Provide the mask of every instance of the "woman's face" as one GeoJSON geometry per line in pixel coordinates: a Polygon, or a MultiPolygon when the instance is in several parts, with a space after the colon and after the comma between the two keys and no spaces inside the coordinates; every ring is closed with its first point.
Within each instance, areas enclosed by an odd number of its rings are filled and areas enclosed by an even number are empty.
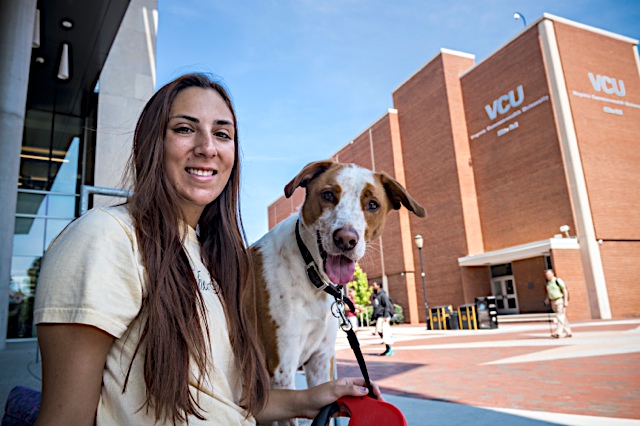
{"type": "Polygon", "coordinates": [[[190,226],[195,227],[205,207],[219,196],[226,185],[233,167],[235,154],[235,139],[233,115],[220,94],[214,89],[191,87],[179,92],[172,104],[169,121],[166,129],[164,167],[169,180],[179,196],[181,208],[190,226]]]}

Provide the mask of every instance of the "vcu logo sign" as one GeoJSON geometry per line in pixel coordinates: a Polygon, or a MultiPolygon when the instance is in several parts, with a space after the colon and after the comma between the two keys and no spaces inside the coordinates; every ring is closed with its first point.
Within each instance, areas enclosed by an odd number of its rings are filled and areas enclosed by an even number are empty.
{"type": "Polygon", "coordinates": [[[524,100],[523,86],[519,84],[514,93],[514,90],[510,90],[508,93],[501,96],[497,99],[495,99],[491,105],[485,105],[485,110],[491,120],[494,120],[499,113],[501,115],[507,113],[512,107],[515,108],[522,104],[524,100]]]}
{"type": "Polygon", "coordinates": [[[606,76],[599,75],[594,76],[593,73],[589,72],[588,76],[594,89],[599,92],[604,91],[605,93],[610,95],[614,93],[619,96],[625,96],[626,93],[623,80],[617,80],[613,78],[606,76]]]}

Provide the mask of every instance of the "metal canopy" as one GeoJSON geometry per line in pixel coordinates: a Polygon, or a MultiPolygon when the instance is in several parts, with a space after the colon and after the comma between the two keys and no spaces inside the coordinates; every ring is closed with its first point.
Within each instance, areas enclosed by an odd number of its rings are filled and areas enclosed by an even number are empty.
{"type": "Polygon", "coordinates": [[[129,0],[40,0],[37,5],[40,10],[40,47],[32,49],[32,53],[27,101],[27,109],[35,109],[79,116],[85,116],[86,94],[93,91],[116,34],[129,4],[129,0]],[[69,43],[70,62],[70,78],[66,80],[58,80],[57,74],[63,42],[69,43]],[[73,24],[73,28],[68,30],[62,26],[62,20],[70,20],[73,24]],[[42,58],[43,62],[38,62],[38,58],[42,58]]]}
{"type": "Polygon", "coordinates": [[[513,261],[531,258],[540,256],[549,255],[552,250],[558,250],[562,249],[569,250],[579,250],[580,246],[576,238],[550,238],[552,239],[543,240],[493,251],[474,255],[469,255],[464,257],[458,258],[458,263],[460,267],[471,266],[486,266],[513,262],[513,261]]]}

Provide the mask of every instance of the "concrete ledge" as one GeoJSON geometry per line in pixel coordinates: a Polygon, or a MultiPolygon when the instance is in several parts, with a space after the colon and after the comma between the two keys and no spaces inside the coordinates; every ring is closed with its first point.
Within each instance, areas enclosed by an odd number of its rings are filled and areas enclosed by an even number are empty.
{"type": "Polygon", "coordinates": [[[539,313],[533,314],[527,314],[505,315],[498,315],[498,324],[505,323],[535,322],[556,322],[555,314],[539,313]]]}

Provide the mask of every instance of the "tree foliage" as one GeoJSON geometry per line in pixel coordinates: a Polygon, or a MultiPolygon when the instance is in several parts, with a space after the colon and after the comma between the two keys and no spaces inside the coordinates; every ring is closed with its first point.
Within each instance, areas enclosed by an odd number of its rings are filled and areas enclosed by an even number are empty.
{"type": "Polygon", "coordinates": [[[348,283],[348,287],[355,289],[355,303],[363,307],[369,304],[371,295],[373,292],[372,288],[369,285],[366,273],[362,270],[358,264],[356,265],[354,276],[352,281],[348,283]]]}

